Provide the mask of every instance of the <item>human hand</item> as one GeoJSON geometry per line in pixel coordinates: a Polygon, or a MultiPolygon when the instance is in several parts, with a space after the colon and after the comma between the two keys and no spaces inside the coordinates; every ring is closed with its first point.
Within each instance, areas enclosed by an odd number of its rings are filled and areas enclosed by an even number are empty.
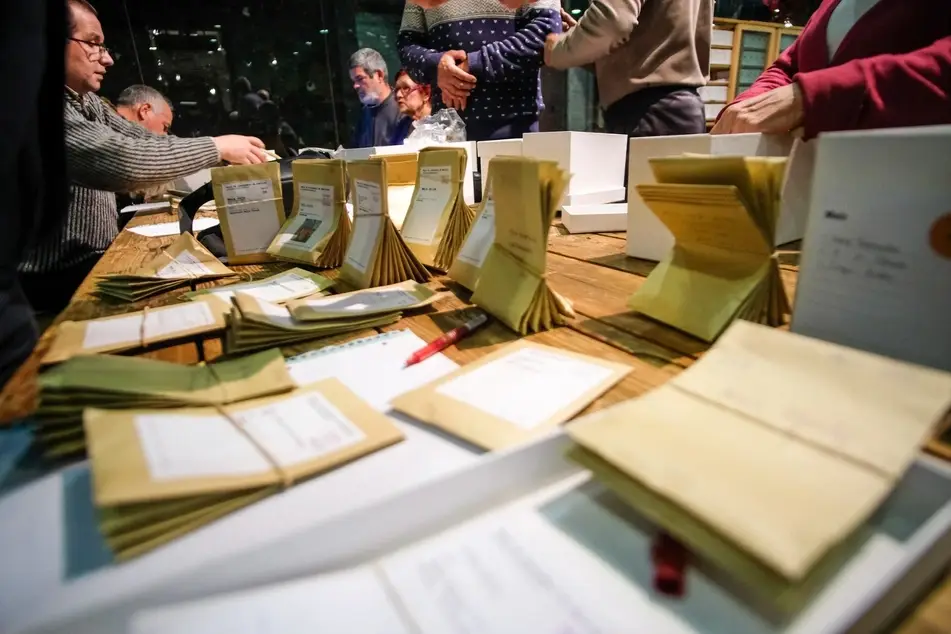
{"type": "Polygon", "coordinates": [[[796,82],[790,84],[734,104],[723,111],[719,120],[711,130],[711,134],[768,133],[786,133],[802,126],[804,116],[801,90],[796,82]]]}
{"type": "Polygon", "coordinates": [[[238,165],[263,163],[269,160],[268,155],[264,149],[265,145],[259,138],[237,135],[226,135],[213,138],[222,160],[238,165]]]}
{"type": "Polygon", "coordinates": [[[469,95],[476,84],[476,78],[467,72],[468,68],[467,54],[463,51],[453,50],[445,53],[440,60],[437,67],[437,85],[442,93],[442,100],[447,106],[461,111],[465,109],[467,100],[469,95]]]}
{"type": "Polygon", "coordinates": [[[543,59],[545,66],[551,66],[551,60],[554,47],[559,40],[559,35],[554,33],[549,33],[546,38],[545,42],[543,59]]]}
{"type": "Polygon", "coordinates": [[[572,15],[567,12],[563,7],[560,11],[562,22],[562,31],[566,32],[573,28],[577,25],[577,22],[572,15]]]}

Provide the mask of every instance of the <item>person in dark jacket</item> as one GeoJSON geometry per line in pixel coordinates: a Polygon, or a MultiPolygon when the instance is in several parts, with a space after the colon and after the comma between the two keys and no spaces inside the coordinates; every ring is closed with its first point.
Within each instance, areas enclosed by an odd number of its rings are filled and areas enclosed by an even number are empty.
{"type": "Polygon", "coordinates": [[[350,147],[361,148],[389,145],[402,117],[389,83],[387,64],[380,53],[372,49],[364,48],[353,54],[350,59],[350,75],[354,89],[363,107],[350,147]]]}
{"type": "Polygon", "coordinates": [[[3,230],[0,234],[0,388],[4,385],[27,358],[38,340],[38,329],[33,312],[18,282],[17,265],[26,246],[34,242],[37,236],[52,234],[61,223],[66,213],[67,190],[62,107],[62,88],[64,77],[64,44],[67,35],[65,5],[62,0],[12,0],[4,5],[5,18],[0,25],[0,70],[8,85],[7,103],[0,116],[0,191],[5,192],[6,199],[0,209],[3,230]]]}

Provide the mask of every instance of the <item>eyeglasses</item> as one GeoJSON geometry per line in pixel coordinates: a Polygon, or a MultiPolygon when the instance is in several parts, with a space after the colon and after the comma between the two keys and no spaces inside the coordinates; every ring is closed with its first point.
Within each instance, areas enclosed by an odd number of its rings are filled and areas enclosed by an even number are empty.
{"type": "Polygon", "coordinates": [[[94,61],[100,59],[107,55],[111,58],[114,58],[112,51],[104,45],[98,42],[73,38],[67,38],[70,40],[87,46],[93,50],[89,56],[90,61],[94,61]]]}
{"type": "Polygon", "coordinates": [[[419,85],[415,85],[413,86],[398,86],[394,88],[394,94],[407,96],[421,89],[419,85]]]}

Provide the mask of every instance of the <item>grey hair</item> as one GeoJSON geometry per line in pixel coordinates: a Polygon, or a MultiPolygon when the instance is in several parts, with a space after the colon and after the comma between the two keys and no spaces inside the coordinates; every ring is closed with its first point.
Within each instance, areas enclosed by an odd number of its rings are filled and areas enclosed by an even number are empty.
{"type": "Polygon", "coordinates": [[[171,111],[173,110],[172,104],[161,92],[156,89],[146,85],[132,85],[122,91],[115,102],[117,106],[133,107],[140,104],[147,103],[156,109],[163,105],[171,111]]]}
{"type": "Polygon", "coordinates": [[[372,74],[378,71],[382,72],[384,80],[388,81],[389,76],[386,62],[382,55],[376,50],[369,48],[363,48],[351,55],[349,62],[350,69],[358,68],[363,68],[368,74],[372,74]]]}

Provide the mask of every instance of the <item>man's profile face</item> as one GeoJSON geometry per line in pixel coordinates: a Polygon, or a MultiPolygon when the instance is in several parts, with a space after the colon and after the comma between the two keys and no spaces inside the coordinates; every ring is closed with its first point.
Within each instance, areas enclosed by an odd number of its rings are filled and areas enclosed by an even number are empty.
{"type": "Polygon", "coordinates": [[[105,40],[102,27],[97,17],[87,10],[71,4],[68,8],[72,13],[75,26],[66,47],[66,85],[81,94],[98,91],[107,70],[114,62],[110,54],[99,47],[105,40]]]}
{"type": "Polygon", "coordinates": [[[173,115],[171,109],[166,105],[156,107],[148,103],[137,105],[137,120],[136,122],[155,134],[163,135],[167,135],[171,126],[173,119],[173,115]]]}
{"type": "Polygon", "coordinates": [[[353,87],[360,101],[364,105],[378,105],[382,100],[382,95],[387,84],[382,72],[368,73],[363,67],[355,67],[350,70],[350,75],[353,87]]]}

